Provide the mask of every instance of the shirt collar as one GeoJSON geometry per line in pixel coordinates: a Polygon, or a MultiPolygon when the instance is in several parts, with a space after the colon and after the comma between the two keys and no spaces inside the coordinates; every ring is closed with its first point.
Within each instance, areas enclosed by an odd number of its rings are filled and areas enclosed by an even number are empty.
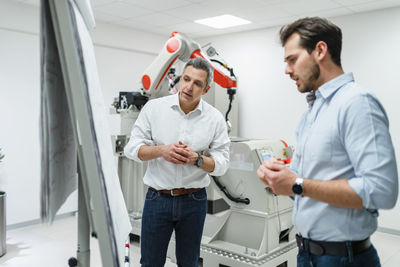
{"type": "Polygon", "coordinates": [[[327,82],[321,86],[320,86],[316,92],[312,91],[306,95],[306,99],[309,106],[310,107],[312,106],[314,102],[317,97],[322,97],[325,99],[329,98],[335,92],[340,88],[346,84],[354,81],[353,73],[349,73],[343,74],[327,82]]]}
{"type": "MultiPolygon", "coordinates": [[[[177,108],[181,109],[179,103],[179,92],[175,94],[173,98],[171,98],[171,100],[170,104],[171,108],[177,108]]],[[[188,113],[191,113],[197,110],[199,110],[199,112],[202,112],[204,103],[203,104],[203,99],[201,98],[199,103],[194,110],[188,113]]]]}
{"type": "Polygon", "coordinates": [[[170,104],[171,108],[175,107],[179,107],[179,92],[175,94],[174,97],[171,98],[170,104]]]}
{"type": "Polygon", "coordinates": [[[343,74],[331,80],[319,87],[319,88],[316,93],[317,97],[320,94],[323,98],[327,99],[328,98],[335,93],[335,92],[346,84],[354,81],[353,73],[349,73],[343,74]]]}

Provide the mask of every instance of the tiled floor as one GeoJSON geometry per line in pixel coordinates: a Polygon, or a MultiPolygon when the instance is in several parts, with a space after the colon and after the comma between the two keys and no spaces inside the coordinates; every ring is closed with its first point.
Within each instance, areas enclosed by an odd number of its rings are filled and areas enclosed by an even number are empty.
{"type": "MultiPolygon", "coordinates": [[[[0,266],[3,267],[67,267],[68,258],[76,255],[76,250],[77,228],[76,217],[69,217],[57,220],[52,226],[43,225],[38,225],[12,230],[7,232],[7,254],[0,258],[0,266]]],[[[381,261],[383,267],[400,267],[400,236],[377,232],[372,236],[372,240],[378,251],[381,261]]],[[[97,240],[92,238],[91,241],[91,267],[97,267],[101,266],[101,262],[97,240]]],[[[140,266],[139,261],[140,255],[138,243],[134,242],[131,247],[131,267],[140,266]]],[[[176,265],[168,261],[165,266],[172,267],[176,265]]]]}

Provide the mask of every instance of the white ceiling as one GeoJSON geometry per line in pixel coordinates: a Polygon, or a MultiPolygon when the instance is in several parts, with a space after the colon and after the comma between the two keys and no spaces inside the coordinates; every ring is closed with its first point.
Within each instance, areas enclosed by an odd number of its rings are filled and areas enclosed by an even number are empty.
{"type": "MultiPolygon", "coordinates": [[[[170,35],[174,31],[182,32],[192,37],[202,37],[276,26],[288,23],[300,17],[313,16],[332,17],[400,6],[400,0],[91,0],[96,21],[128,27],[143,31],[166,35],[170,35]],[[249,20],[251,24],[224,29],[215,29],[194,23],[195,20],[224,14],[231,14],[249,20]]],[[[23,3],[38,5],[39,0],[14,0],[23,3]]]]}

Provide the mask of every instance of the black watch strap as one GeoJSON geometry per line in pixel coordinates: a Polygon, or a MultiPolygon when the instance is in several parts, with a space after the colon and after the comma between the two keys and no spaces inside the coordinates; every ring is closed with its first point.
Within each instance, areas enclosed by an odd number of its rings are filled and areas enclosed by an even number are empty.
{"type": "Polygon", "coordinates": [[[197,167],[201,167],[203,164],[203,159],[202,155],[198,152],[196,152],[198,155],[198,157],[195,163],[195,164],[197,167]]]}
{"type": "Polygon", "coordinates": [[[293,183],[292,190],[295,195],[303,196],[304,192],[303,182],[303,178],[301,178],[297,177],[294,184],[293,183]]]}

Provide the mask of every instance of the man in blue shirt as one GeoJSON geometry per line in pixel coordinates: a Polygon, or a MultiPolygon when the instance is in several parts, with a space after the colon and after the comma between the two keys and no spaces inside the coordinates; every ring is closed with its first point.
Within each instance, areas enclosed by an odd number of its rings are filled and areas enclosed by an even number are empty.
{"type": "Polygon", "coordinates": [[[289,169],[281,162],[272,158],[261,165],[257,172],[260,179],[277,194],[282,195],[295,196],[293,222],[299,232],[296,238],[299,249],[297,266],[363,266],[380,266],[379,257],[369,238],[377,228],[378,209],[390,209],[396,204],[398,193],[398,176],[394,150],[389,131],[388,117],[381,103],[361,86],[355,83],[352,73],[343,73],[340,56],[342,43],[342,34],[340,28],[325,19],[316,17],[300,19],[280,29],[281,42],[285,51],[284,60],[287,64],[285,71],[295,82],[300,93],[307,93],[308,110],[303,115],[296,131],[296,149],[289,169]]]}

